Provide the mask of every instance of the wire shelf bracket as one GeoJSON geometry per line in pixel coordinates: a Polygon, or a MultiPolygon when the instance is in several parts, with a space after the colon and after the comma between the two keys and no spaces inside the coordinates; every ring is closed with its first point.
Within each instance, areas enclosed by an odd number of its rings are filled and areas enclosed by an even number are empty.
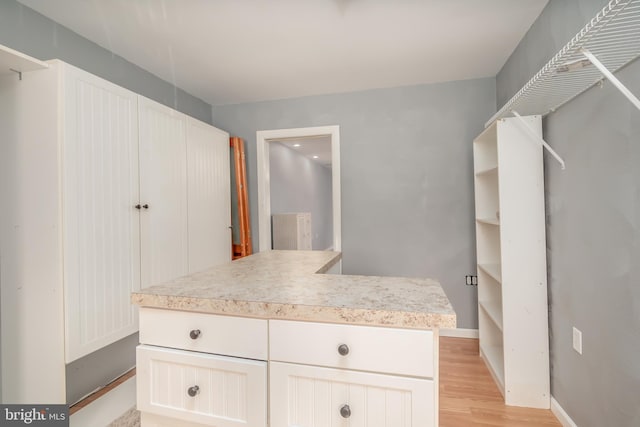
{"type": "Polygon", "coordinates": [[[616,88],[626,97],[633,103],[636,108],[640,110],[640,100],[618,79],[607,69],[605,65],[600,62],[596,56],[586,49],[582,47],[581,51],[590,62],[597,68],[601,71],[601,72],[613,85],[616,88]]]}
{"type": "Polygon", "coordinates": [[[533,140],[540,143],[560,164],[563,171],[565,168],[565,161],[560,157],[544,139],[536,134],[529,124],[524,120],[520,114],[514,110],[511,110],[512,114],[517,118],[517,122],[521,124],[522,127],[525,131],[531,138],[533,140]]]}
{"type": "Polygon", "coordinates": [[[640,104],[637,98],[620,83],[612,74],[632,62],[640,56],[640,0],[611,0],[602,10],[490,119],[485,125],[486,128],[497,119],[510,115],[514,110],[523,115],[545,115],[549,114],[602,80],[604,75],[640,109],[640,104]]]}

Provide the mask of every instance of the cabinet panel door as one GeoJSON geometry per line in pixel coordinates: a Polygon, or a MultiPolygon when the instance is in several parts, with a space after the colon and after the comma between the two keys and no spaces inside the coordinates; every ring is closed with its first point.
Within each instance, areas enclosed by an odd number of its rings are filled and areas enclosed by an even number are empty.
{"type": "Polygon", "coordinates": [[[287,427],[429,427],[435,426],[437,417],[435,405],[434,384],[432,380],[410,378],[301,365],[270,362],[270,414],[272,426],[287,427]],[[341,414],[341,410],[346,404],[351,414],[341,414]]]}
{"type": "Polygon", "coordinates": [[[230,170],[229,137],[227,133],[192,118],[187,119],[187,159],[188,181],[188,230],[189,252],[189,273],[196,272],[227,262],[231,260],[231,237],[230,170]]]}
{"type": "Polygon", "coordinates": [[[142,345],[137,348],[137,407],[141,411],[182,420],[188,423],[197,423],[219,427],[266,427],[267,407],[267,362],[265,362],[142,345]]]}
{"type": "Polygon", "coordinates": [[[66,361],[69,362],[137,331],[137,312],[130,302],[130,293],[140,287],[139,244],[139,215],[134,206],[138,200],[138,191],[137,96],[131,92],[70,66],[65,66],[64,82],[65,94],[64,123],[64,141],[62,146],[63,180],[63,221],[65,317],[66,339],[66,361]]]}
{"type": "Polygon", "coordinates": [[[186,115],[143,97],[139,97],[140,155],[140,202],[142,206],[140,223],[141,231],[141,284],[142,288],[167,281],[186,274],[188,270],[187,203],[186,115]]]}

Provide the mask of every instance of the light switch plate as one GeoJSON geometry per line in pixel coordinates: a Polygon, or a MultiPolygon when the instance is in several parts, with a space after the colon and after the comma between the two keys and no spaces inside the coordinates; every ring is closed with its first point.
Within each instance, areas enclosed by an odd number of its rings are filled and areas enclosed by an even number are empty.
{"type": "Polygon", "coordinates": [[[582,356],[582,332],[575,327],[573,327],[573,349],[582,356]]]}

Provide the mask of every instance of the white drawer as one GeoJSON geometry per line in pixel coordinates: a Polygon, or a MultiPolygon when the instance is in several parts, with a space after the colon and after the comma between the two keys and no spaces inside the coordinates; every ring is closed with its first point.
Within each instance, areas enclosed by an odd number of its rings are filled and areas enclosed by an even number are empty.
{"type": "Polygon", "coordinates": [[[275,362],[270,362],[270,425],[276,427],[347,426],[433,427],[437,425],[436,387],[433,380],[361,372],[275,362]]]}
{"type": "Polygon", "coordinates": [[[278,320],[271,320],[269,324],[270,360],[321,366],[431,378],[434,374],[434,365],[437,361],[437,345],[434,345],[434,335],[432,331],[314,323],[278,320]],[[339,351],[341,346],[348,347],[348,354],[342,355],[339,351]]]}
{"type": "Polygon", "coordinates": [[[255,359],[266,360],[268,352],[268,325],[267,320],[188,312],[148,308],[140,308],[139,312],[140,320],[140,343],[187,350],[255,359]]]}
{"type": "Polygon", "coordinates": [[[266,427],[267,407],[267,362],[251,360],[140,345],[137,349],[137,404],[140,411],[193,423],[219,427],[266,427]]]}

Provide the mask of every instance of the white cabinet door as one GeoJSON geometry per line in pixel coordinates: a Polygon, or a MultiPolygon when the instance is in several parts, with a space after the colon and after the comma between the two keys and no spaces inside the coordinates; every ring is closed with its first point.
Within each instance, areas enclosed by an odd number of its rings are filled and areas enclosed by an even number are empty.
{"type": "Polygon", "coordinates": [[[140,411],[177,419],[189,423],[197,423],[219,427],[266,427],[267,409],[267,362],[141,345],[137,349],[137,407],[140,411]]]}
{"type": "Polygon", "coordinates": [[[312,250],[312,238],[311,217],[311,213],[302,213],[298,215],[297,219],[298,235],[298,250],[312,250]]]}
{"type": "Polygon", "coordinates": [[[231,260],[231,237],[230,174],[229,134],[192,118],[187,118],[188,219],[189,273],[203,270],[227,262],[231,260]]]}
{"type": "Polygon", "coordinates": [[[141,249],[141,286],[145,287],[161,283],[188,273],[187,193],[186,115],[143,97],[139,96],[140,159],[141,249]]]}
{"type": "Polygon", "coordinates": [[[437,419],[433,381],[425,379],[418,379],[352,371],[275,362],[270,362],[270,411],[271,425],[281,427],[323,427],[327,426],[362,427],[435,427],[437,419]]]}
{"type": "Polygon", "coordinates": [[[130,302],[130,293],[140,287],[139,244],[139,215],[134,206],[138,201],[138,154],[137,99],[135,94],[76,68],[64,66],[64,135],[62,148],[63,180],[62,184],[63,224],[66,361],[70,362],[137,331],[137,312],[130,302]]]}

